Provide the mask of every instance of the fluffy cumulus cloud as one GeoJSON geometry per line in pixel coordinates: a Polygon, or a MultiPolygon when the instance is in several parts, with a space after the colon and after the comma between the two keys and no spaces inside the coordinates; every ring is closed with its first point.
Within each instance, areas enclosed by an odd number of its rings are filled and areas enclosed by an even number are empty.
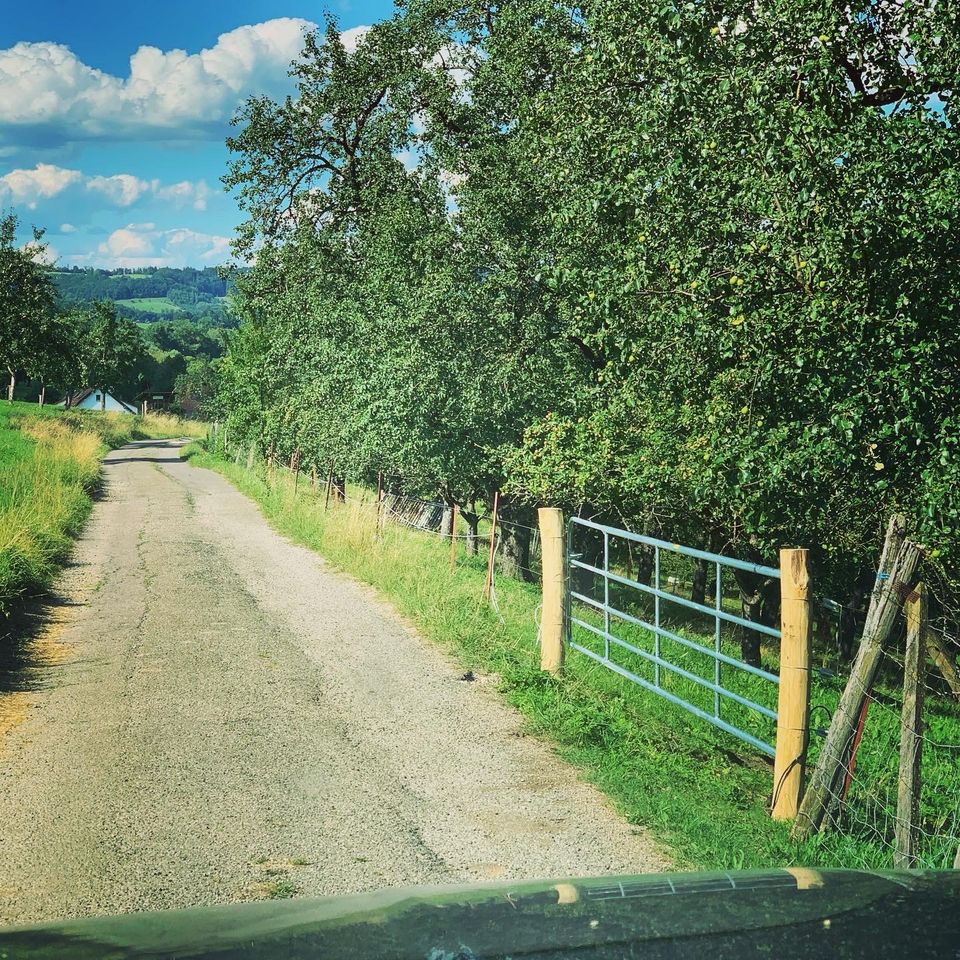
{"type": "MultiPolygon", "coordinates": [[[[182,181],[166,185],[157,179],[145,180],[128,173],[105,176],[86,176],[80,171],[41,163],[30,169],[16,169],[0,177],[0,206],[23,207],[31,211],[43,208],[46,202],[55,202],[59,210],[69,209],[72,220],[82,219],[93,211],[107,207],[126,209],[139,203],[154,200],[180,208],[188,207],[198,211],[206,210],[208,201],[213,192],[205,181],[182,181]]],[[[77,226],[69,221],[61,232],[74,232],[77,226]]]]}
{"type": "MultiPolygon", "coordinates": [[[[243,26],[220,36],[214,47],[192,54],[182,50],[165,51],[144,45],[131,56],[129,76],[116,77],[84,64],[67,46],[49,42],[22,42],[0,52],[0,149],[4,144],[44,146],[95,140],[144,139],[191,139],[222,135],[223,126],[240,102],[254,93],[276,94],[289,88],[288,67],[301,51],[304,31],[315,27],[310,21],[294,18],[279,18],[255,25],[243,26]]],[[[354,46],[365,28],[356,28],[345,33],[345,43],[354,46]]]]}
{"type": "Polygon", "coordinates": [[[115,230],[91,253],[65,257],[68,264],[109,268],[158,266],[179,267],[194,265],[215,266],[230,260],[230,238],[196,231],[186,228],[162,229],[152,222],[130,224],[115,230]]]}

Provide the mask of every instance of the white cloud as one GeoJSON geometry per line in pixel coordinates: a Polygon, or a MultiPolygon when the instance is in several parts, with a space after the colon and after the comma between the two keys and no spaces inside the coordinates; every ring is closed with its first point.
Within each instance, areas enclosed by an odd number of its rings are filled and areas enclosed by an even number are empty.
{"type": "Polygon", "coordinates": [[[86,183],[87,190],[101,193],[113,204],[120,207],[126,207],[131,205],[151,190],[151,184],[130,174],[119,174],[110,177],[98,176],[88,179],[86,183]]]}
{"type": "Polygon", "coordinates": [[[9,202],[35,209],[39,201],[55,197],[70,186],[79,182],[83,178],[80,172],[40,163],[33,170],[17,169],[0,178],[0,202],[9,202]]]}
{"type": "MultiPolygon", "coordinates": [[[[131,57],[128,77],[113,76],[84,64],[67,46],[50,42],[22,42],[0,52],[0,154],[4,144],[47,146],[89,140],[220,138],[226,122],[244,99],[259,92],[276,96],[291,89],[288,67],[302,50],[304,33],[315,28],[314,22],[297,18],[278,18],[254,25],[243,26],[220,36],[214,46],[191,55],[183,50],[163,51],[153,46],[141,46],[131,57]]],[[[343,33],[346,48],[353,50],[369,27],[357,27],[343,33]]]]}
{"type": "Polygon", "coordinates": [[[230,259],[230,238],[196,231],[186,228],[160,229],[153,223],[132,223],[113,231],[94,253],[66,257],[71,263],[108,268],[158,266],[182,267],[196,264],[217,265],[230,259]]]}
{"type": "Polygon", "coordinates": [[[77,227],[70,223],[62,223],[59,228],[59,232],[63,234],[69,234],[77,232],[77,227]]]}
{"type": "Polygon", "coordinates": [[[161,186],[154,186],[154,195],[160,200],[171,202],[176,206],[181,207],[189,205],[194,209],[200,211],[206,210],[208,199],[214,193],[204,181],[195,182],[187,181],[182,181],[165,187],[161,186]]]}
{"type": "Polygon", "coordinates": [[[38,243],[34,241],[28,241],[22,249],[33,252],[32,258],[34,262],[48,266],[53,266],[59,258],[59,253],[56,248],[47,243],[38,243]]]}
{"type": "Polygon", "coordinates": [[[350,53],[354,52],[362,39],[364,38],[371,28],[366,25],[361,25],[341,32],[340,38],[346,51],[350,53]]]}
{"type": "Polygon", "coordinates": [[[105,176],[86,176],[81,171],[68,169],[48,164],[38,164],[34,169],[16,169],[0,177],[0,206],[10,204],[34,210],[46,201],[55,199],[59,208],[68,205],[72,208],[67,215],[90,213],[105,206],[124,209],[143,201],[155,200],[171,204],[177,208],[191,207],[196,210],[203,211],[214,192],[204,181],[186,181],[165,185],[156,179],[147,181],[128,173],[105,176]]]}

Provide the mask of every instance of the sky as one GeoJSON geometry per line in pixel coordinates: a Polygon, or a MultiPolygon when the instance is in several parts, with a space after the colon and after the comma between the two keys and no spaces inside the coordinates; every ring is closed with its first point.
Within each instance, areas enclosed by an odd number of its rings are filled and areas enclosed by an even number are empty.
{"type": "Polygon", "coordinates": [[[230,157],[224,143],[232,114],[248,96],[264,93],[277,98],[293,90],[287,69],[300,50],[303,33],[332,13],[348,41],[362,34],[362,27],[391,15],[389,0],[331,0],[328,4],[295,0],[191,0],[167,0],[162,4],[47,0],[43,3],[7,4],[0,22],[0,212],[14,211],[23,223],[25,240],[31,226],[44,227],[49,256],[61,267],[215,266],[230,260],[229,242],[241,214],[220,183],[230,157]]]}

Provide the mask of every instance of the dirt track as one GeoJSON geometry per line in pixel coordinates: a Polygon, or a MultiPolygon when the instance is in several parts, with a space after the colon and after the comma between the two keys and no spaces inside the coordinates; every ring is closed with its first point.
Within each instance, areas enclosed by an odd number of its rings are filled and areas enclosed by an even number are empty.
{"type": "Polygon", "coordinates": [[[665,862],[647,836],[627,824],[541,742],[523,735],[522,722],[487,682],[462,682],[455,664],[410,631],[368,591],[329,569],[320,558],[275,534],[254,505],[218,475],[180,462],[175,442],[134,444],[107,457],[105,494],[59,584],[54,619],[66,621],[41,643],[52,660],[37,671],[37,691],[7,696],[8,730],[0,742],[0,923],[224,902],[270,895],[324,895],[406,884],[634,872],[662,869],[665,862]]]}

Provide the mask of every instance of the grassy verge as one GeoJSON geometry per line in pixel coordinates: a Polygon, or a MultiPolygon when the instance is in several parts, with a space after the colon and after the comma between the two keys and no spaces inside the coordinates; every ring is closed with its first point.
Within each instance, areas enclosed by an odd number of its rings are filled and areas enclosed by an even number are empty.
{"type": "MultiPolygon", "coordinates": [[[[766,810],[772,787],[771,764],[735,740],[575,652],[568,657],[564,678],[557,680],[540,673],[537,643],[538,587],[501,577],[497,585],[499,618],[481,601],[486,567],[482,558],[461,555],[455,572],[449,572],[449,543],[391,524],[376,543],[370,505],[352,504],[324,510],[323,497],[313,496],[302,478],[296,498],[289,475],[282,470],[268,477],[262,468],[252,471],[210,455],[197,445],[188,452],[195,464],[217,470],[258,503],[274,526],[292,539],[314,549],[346,573],[377,588],[427,636],[449,649],[468,668],[497,673],[505,696],[523,712],[533,730],[554,740],[560,753],[610,797],[629,821],[648,828],[669,847],[678,866],[707,869],[798,865],[890,868],[891,854],[886,824],[871,798],[857,798],[859,822],[853,819],[846,830],[824,834],[803,846],[789,840],[787,827],[771,820],[766,810]]],[[[897,712],[874,709],[867,732],[876,749],[875,762],[866,751],[857,763],[861,778],[871,786],[896,769],[897,712]]],[[[935,771],[937,788],[945,790],[944,808],[955,816],[957,788],[953,753],[932,759],[931,763],[952,765],[935,771]]],[[[830,712],[842,685],[837,678],[818,685],[814,702],[830,712]]],[[[760,689],[763,681],[743,676],[741,693],[769,704],[772,691],[760,689]]],[[[960,719],[946,707],[937,718],[960,743],[960,719]]],[[[670,655],[695,671],[698,654],[679,648],[670,655]]],[[[677,622],[671,628],[710,645],[689,623],[677,622]]],[[[696,702],[704,693],[677,683],[676,692],[696,702]]],[[[931,859],[953,857],[947,835],[942,850],[931,851],[931,859]]],[[[640,647],[647,642],[638,633],[628,638],[640,647]]]]}
{"type": "Polygon", "coordinates": [[[99,477],[101,456],[109,449],[139,439],[201,434],[202,428],[162,414],[139,418],[115,414],[68,412],[23,403],[0,403],[0,590],[0,617],[18,597],[45,586],[65,555],[88,514],[99,477]]]}

